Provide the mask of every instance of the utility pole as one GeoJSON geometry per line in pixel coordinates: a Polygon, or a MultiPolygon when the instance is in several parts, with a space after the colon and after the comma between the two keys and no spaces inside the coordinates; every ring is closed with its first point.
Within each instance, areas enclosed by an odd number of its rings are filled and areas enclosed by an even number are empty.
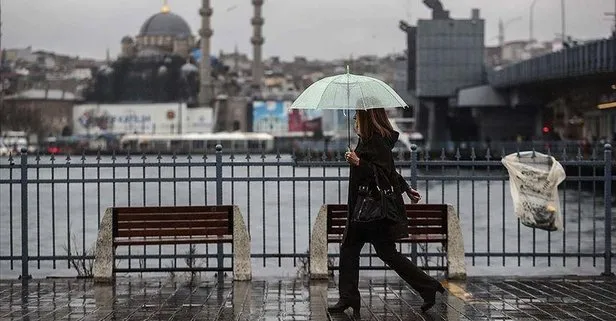
{"type": "MultiPolygon", "coordinates": [[[[4,55],[4,49],[2,46],[2,0],[0,0],[0,115],[4,114],[4,78],[2,70],[2,66],[5,58],[4,55]]],[[[2,132],[2,122],[3,122],[0,118],[0,132],[2,132]]]]}
{"type": "Polygon", "coordinates": [[[561,20],[562,44],[564,45],[566,41],[566,25],[565,18],[566,20],[565,5],[565,0],[561,0],[561,20]]]}
{"type": "Polygon", "coordinates": [[[504,48],[505,42],[505,31],[506,29],[511,23],[522,20],[522,19],[521,15],[517,17],[513,18],[505,22],[504,23],[502,19],[499,19],[498,29],[499,31],[498,35],[498,39],[500,51],[500,57],[502,61],[503,59],[504,48]]]}
{"type": "Polygon", "coordinates": [[[615,9],[614,7],[614,12],[606,12],[605,15],[607,17],[613,17],[614,23],[613,28],[612,26],[612,31],[613,37],[616,37],[616,0],[615,1],[615,5],[614,3],[615,9]]]}
{"type": "Polygon", "coordinates": [[[529,22],[529,43],[532,43],[534,40],[534,8],[538,0],[533,0],[530,7],[529,22]]]}

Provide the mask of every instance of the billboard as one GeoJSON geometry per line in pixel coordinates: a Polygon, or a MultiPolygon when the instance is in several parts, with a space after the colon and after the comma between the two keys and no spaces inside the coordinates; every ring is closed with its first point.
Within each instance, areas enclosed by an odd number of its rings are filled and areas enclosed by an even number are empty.
{"type": "Polygon", "coordinates": [[[73,108],[73,131],[75,135],[88,135],[111,134],[117,135],[128,134],[168,134],[194,132],[211,132],[213,127],[213,113],[211,108],[195,108],[187,109],[186,104],[174,103],[157,103],[153,104],[90,104],[78,105],[73,108]]]}
{"type": "Polygon", "coordinates": [[[322,130],[322,122],[323,112],[319,110],[290,109],[292,101],[283,101],[272,100],[268,101],[254,101],[252,105],[253,109],[253,130],[256,132],[264,132],[272,134],[280,134],[288,132],[314,132],[322,130]]]}
{"type": "Polygon", "coordinates": [[[272,134],[288,132],[288,115],[287,110],[291,103],[288,101],[253,101],[253,131],[258,132],[263,132],[272,134]]]}
{"type": "Polygon", "coordinates": [[[317,132],[322,130],[322,122],[323,112],[320,110],[292,109],[288,109],[288,132],[317,132]]]}

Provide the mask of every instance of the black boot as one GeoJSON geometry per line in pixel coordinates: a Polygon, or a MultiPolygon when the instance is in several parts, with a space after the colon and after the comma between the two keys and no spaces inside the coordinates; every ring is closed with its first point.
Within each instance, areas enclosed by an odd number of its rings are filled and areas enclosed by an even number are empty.
{"type": "Polygon", "coordinates": [[[434,306],[435,302],[436,293],[438,292],[442,294],[443,294],[445,290],[443,286],[439,283],[435,288],[430,291],[426,293],[422,293],[420,294],[424,300],[424,304],[421,307],[421,311],[424,313],[434,306]]]}
{"type": "Polygon", "coordinates": [[[360,315],[360,304],[358,303],[353,305],[348,303],[341,300],[339,300],[336,304],[327,308],[328,312],[333,313],[342,313],[347,309],[350,307],[353,309],[353,316],[355,319],[359,319],[360,315]]]}

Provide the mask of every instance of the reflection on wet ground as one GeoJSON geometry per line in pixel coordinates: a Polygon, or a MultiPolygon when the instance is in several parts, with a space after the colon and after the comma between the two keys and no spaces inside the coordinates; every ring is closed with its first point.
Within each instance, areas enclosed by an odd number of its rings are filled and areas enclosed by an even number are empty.
{"type": "MultiPolygon", "coordinates": [[[[0,320],[257,320],[351,320],[351,314],[327,315],[326,306],[337,301],[336,281],[321,282],[298,279],[277,280],[271,279],[258,279],[251,282],[233,282],[228,279],[220,283],[215,278],[192,283],[167,279],[118,278],[113,286],[94,285],[90,279],[57,279],[31,280],[26,287],[19,281],[0,281],[0,320]]],[[[361,320],[616,320],[616,278],[584,277],[544,278],[473,278],[460,282],[443,282],[447,289],[446,294],[437,298],[437,303],[427,315],[420,312],[421,298],[398,278],[377,278],[361,279],[360,286],[362,298],[361,320]]]]}

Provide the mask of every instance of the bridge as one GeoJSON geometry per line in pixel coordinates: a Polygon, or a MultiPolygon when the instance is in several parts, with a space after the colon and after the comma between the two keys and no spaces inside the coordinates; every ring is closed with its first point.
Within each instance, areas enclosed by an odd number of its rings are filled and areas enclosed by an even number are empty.
{"type": "Polygon", "coordinates": [[[505,89],[536,84],[540,82],[545,82],[569,80],[581,77],[604,78],[613,78],[616,74],[616,38],[611,38],[591,42],[581,45],[572,47],[502,67],[488,73],[488,81],[494,88],[505,89]]]}
{"type": "Polygon", "coordinates": [[[460,114],[473,114],[473,119],[477,125],[480,139],[510,139],[517,136],[538,139],[552,138],[557,136],[562,139],[578,140],[584,137],[593,137],[597,140],[613,140],[616,132],[616,38],[612,37],[565,48],[559,51],[547,54],[504,66],[500,66],[486,72],[487,84],[459,89],[456,98],[456,105],[460,114]]]}

